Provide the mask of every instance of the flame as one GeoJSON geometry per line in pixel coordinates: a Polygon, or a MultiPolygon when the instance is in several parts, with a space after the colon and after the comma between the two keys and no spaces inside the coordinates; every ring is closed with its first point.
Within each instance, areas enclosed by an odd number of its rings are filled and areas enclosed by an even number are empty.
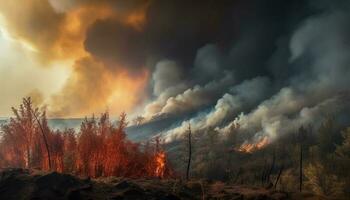
{"type": "Polygon", "coordinates": [[[237,151],[245,153],[251,153],[255,151],[263,148],[267,145],[269,144],[269,140],[266,136],[260,140],[256,143],[246,143],[241,145],[237,150],[237,151]]]}
{"type": "Polygon", "coordinates": [[[161,151],[157,153],[155,157],[156,166],[155,173],[156,176],[162,178],[164,177],[165,171],[166,157],[165,152],[161,151]]]}

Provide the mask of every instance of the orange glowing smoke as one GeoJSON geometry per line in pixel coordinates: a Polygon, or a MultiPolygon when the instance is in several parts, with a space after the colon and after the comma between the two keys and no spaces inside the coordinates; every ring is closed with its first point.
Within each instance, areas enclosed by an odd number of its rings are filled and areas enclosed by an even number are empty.
{"type": "Polygon", "coordinates": [[[149,2],[145,4],[139,8],[125,15],[114,11],[112,6],[102,3],[100,4],[95,4],[82,6],[67,12],[65,16],[60,25],[57,41],[55,41],[52,52],[58,54],[58,58],[66,59],[69,58],[73,58],[75,59],[84,57],[88,55],[84,47],[84,42],[86,38],[86,34],[88,27],[92,25],[96,20],[111,19],[118,20],[127,25],[132,27],[136,30],[142,31],[146,18],[146,13],[149,6],[149,2]]]}
{"type": "Polygon", "coordinates": [[[142,30],[146,21],[147,13],[151,0],[145,0],[132,7],[123,8],[124,3],[116,3],[112,1],[80,1],[74,6],[70,7],[62,12],[57,12],[49,1],[31,0],[22,1],[18,0],[1,0],[1,22],[10,37],[24,45],[32,53],[24,53],[35,64],[31,67],[42,66],[52,66],[65,68],[64,73],[59,75],[61,82],[55,83],[55,87],[45,93],[43,101],[50,111],[50,117],[81,117],[93,113],[100,113],[107,109],[114,113],[123,111],[130,112],[145,96],[143,92],[148,78],[148,72],[137,71],[142,75],[138,76],[131,75],[129,66],[119,66],[115,63],[108,63],[108,67],[99,57],[88,51],[84,43],[87,39],[89,28],[93,28],[95,23],[102,20],[107,20],[117,21],[138,31],[142,30]]]}
{"type": "Polygon", "coordinates": [[[241,145],[237,150],[237,151],[245,153],[251,153],[257,150],[261,149],[267,145],[269,144],[269,140],[266,136],[260,140],[256,143],[246,143],[241,145]]]}
{"type": "Polygon", "coordinates": [[[110,76],[110,80],[111,94],[107,100],[107,104],[110,110],[114,112],[121,112],[125,111],[126,112],[131,111],[138,102],[140,97],[144,96],[146,94],[143,94],[144,88],[148,80],[149,74],[149,70],[144,70],[141,74],[136,77],[130,77],[127,71],[120,72],[117,76],[110,76]]]}
{"type": "Polygon", "coordinates": [[[57,53],[59,58],[65,59],[70,58],[76,59],[81,57],[88,56],[88,54],[85,50],[84,46],[84,42],[86,37],[86,32],[89,26],[99,19],[104,19],[114,17],[113,9],[103,4],[101,5],[94,5],[79,7],[71,11],[66,14],[63,21],[60,26],[60,32],[56,41],[53,47],[53,52],[57,53]]]}
{"type": "Polygon", "coordinates": [[[157,153],[155,159],[156,164],[156,168],[155,173],[157,177],[162,178],[163,178],[165,173],[166,157],[165,152],[161,151],[157,153]]]}
{"type": "Polygon", "coordinates": [[[149,76],[149,72],[146,68],[136,74],[131,74],[124,69],[116,67],[114,71],[106,68],[103,63],[91,58],[87,58],[75,63],[74,70],[62,89],[59,94],[52,96],[49,109],[52,117],[78,117],[85,116],[91,113],[100,113],[108,109],[111,113],[132,112],[136,105],[140,103],[146,95],[144,88],[146,87],[149,76]]]}

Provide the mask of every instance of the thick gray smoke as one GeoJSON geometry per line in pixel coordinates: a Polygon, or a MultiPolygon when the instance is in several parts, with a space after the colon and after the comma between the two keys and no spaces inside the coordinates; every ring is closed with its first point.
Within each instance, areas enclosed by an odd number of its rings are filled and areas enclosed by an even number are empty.
{"type": "Polygon", "coordinates": [[[232,71],[224,70],[221,63],[220,54],[214,45],[206,45],[198,51],[195,61],[194,68],[189,73],[193,74],[190,79],[186,79],[185,71],[177,65],[175,61],[164,60],[157,63],[152,77],[153,85],[153,93],[156,97],[155,100],[146,106],[146,119],[153,119],[157,117],[172,114],[187,114],[190,112],[196,111],[211,105],[225,93],[235,82],[232,71]]]}
{"type": "MultiPolygon", "coordinates": [[[[280,35],[273,40],[277,46],[267,59],[259,65],[249,59],[259,59],[264,53],[257,55],[257,51],[251,51],[251,45],[243,39],[234,43],[228,54],[220,52],[215,44],[207,45],[197,51],[192,70],[188,79],[184,71],[178,71],[175,62],[158,63],[153,75],[155,100],[149,104],[149,107],[157,105],[157,109],[147,113],[156,116],[164,114],[188,116],[186,120],[176,123],[170,129],[160,132],[168,142],[178,138],[186,131],[190,122],[194,132],[199,134],[209,128],[213,128],[224,135],[239,123],[239,131],[244,131],[253,135],[253,141],[266,136],[271,142],[280,136],[297,130],[299,126],[312,124],[317,126],[327,115],[344,116],[349,120],[350,106],[350,38],[350,22],[349,7],[339,7],[325,1],[320,7],[315,8],[317,13],[306,17],[294,24],[294,28],[280,35]],[[239,58],[243,51],[245,59],[239,58]],[[167,64],[163,68],[159,66],[167,64]]],[[[253,35],[255,39],[260,38],[253,35]]],[[[248,36],[243,38],[252,38],[248,36]]]]}

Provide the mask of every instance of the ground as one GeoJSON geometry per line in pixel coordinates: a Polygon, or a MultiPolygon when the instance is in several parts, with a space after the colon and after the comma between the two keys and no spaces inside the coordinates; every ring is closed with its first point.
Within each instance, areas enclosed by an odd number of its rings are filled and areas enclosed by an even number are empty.
{"type": "Polygon", "coordinates": [[[176,179],[135,179],[111,177],[94,179],[84,178],[78,178],[71,175],[52,172],[43,172],[35,170],[13,169],[3,169],[0,173],[0,199],[13,200],[29,199],[32,200],[44,200],[48,199],[57,200],[65,199],[84,200],[136,200],[151,199],[158,200],[198,199],[202,200],[207,199],[238,199],[243,200],[247,199],[251,200],[288,199],[326,199],[326,198],[313,195],[309,193],[290,193],[278,191],[271,189],[235,185],[231,185],[220,182],[198,180],[184,181],[176,179]]]}

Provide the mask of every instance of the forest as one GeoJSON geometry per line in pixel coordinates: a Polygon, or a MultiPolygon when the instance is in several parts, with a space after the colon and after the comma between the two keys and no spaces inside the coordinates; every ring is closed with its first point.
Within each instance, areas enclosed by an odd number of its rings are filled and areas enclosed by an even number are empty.
{"type": "Polygon", "coordinates": [[[187,164],[187,160],[189,148],[188,141],[190,136],[192,135],[192,162],[191,173],[193,177],[212,180],[218,179],[232,184],[251,185],[277,189],[283,191],[311,191],[316,194],[338,198],[350,195],[350,127],[341,130],[334,117],[328,116],[321,123],[320,127],[314,127],[311,125],[302,126],[293,133],[284,135],[269,144],[265,138],[255,144],[244,144],[248,133],[239,132],[239,125],[231,129],[228,135],[224,137],[220,137],[219,132],[214,129],[210,129],[201,134],[187,134],[175,144],[169,144],[170,154],[184,162],[174,163],[176,171],[185,171],[187,164]]]}
{"type": "Polygon", "coordinates": [[[326,117],[319,127],[307,125],[301,127],[291,134],[287,134],[270,143],[264,138],[256,144],[243,144],[247,137],[246,133],[239,132],[239,125],[233,126],[226,137],[219,137],[219,132],[214,129],[209,129],[202,133],[192,132],[190,124],[187,133],[179,140],[169,143],[164,143],[159,135],[145,142],[137,143],[128,140],[125,129],[128,124],[126,114],[121,114],[119,120],[114,123],[110,120],[108,112],[102,114],[98,117],[85,118],[78,132],[73,129],[59,130],[52,130],[48,125],[45,111],[34,106],[30,98],[24,98],[19,108],[12,108],[14,116],[1,129],[0,154],[0,168],[15,168],[36,169],[46,171],[54,171],[93,178],[115,176],[119,177],[142,178],[152,177],[164,179],[203,180],[213,180],[235,185],[248,185],[269,188],[281,191],[311,191],[315,194],[337,198],[350,195],[350,132],[350,128],[341,129],[333,116],[326,117]]]}
{"type": "Polygon", "coordinates": [[[53,130],[49,128],[45,111],[41,112],[39,108],[34,107],[31,98],[24,98],[22,104],[18,108],[12,108],[14,116],[9,122],[1,127],[0,158],[0,168],[15,168],[38,169],[46,171],[55,171],[63,173],[68,173],[87,176],[94,178],[104,176],[141,177],[156,177],[163,178],[171,176],[172,172],[166,160],[165,153],[161,147],[159,138],[142,146],[127,139],[124,129],[127,125],[126,114],[122,113],[117,124],[113,124],[109,118],[108,112],[104,113],[98,118],[85,118],[81,125],[79,133],[72,129],[60,130],[53,130]]]}

